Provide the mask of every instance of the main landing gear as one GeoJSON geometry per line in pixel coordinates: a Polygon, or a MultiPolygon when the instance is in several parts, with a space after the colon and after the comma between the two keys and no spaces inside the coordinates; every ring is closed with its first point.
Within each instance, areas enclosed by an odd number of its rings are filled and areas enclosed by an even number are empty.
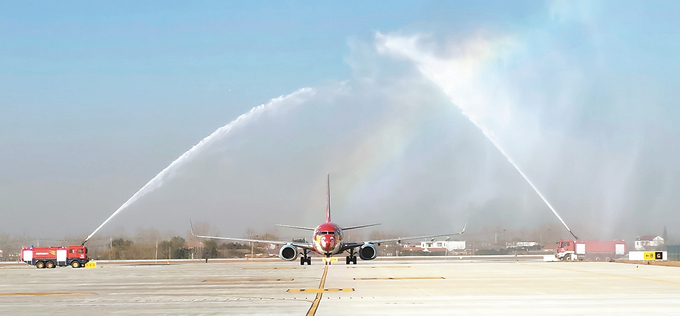
{"type": "Polygon", "coordinates": [[[309,251],[308,249],[304,249],[303,251],[303,255],[304,256],[300,257],[300,264],[303,265],[306,263],[308,264],[306,265],[311,265],[311,258],[307,256],[309,251]]]}
{"type": "Polygon", "coordinates": [[[356,265],[357,261],[357,257],[354,254],[354,250],[352,249],[350,249],[349,252],[350,255],[346,257],[346,263],[348,266],[351,262],[352,263],[356,265]]]}

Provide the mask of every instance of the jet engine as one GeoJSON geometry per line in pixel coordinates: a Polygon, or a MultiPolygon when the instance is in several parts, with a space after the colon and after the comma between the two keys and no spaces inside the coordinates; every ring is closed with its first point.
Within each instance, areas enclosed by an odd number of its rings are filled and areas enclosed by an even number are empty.
{"type": "Polygon", "coordinates": [[[290,244],[286,244],[280,248],[279,255],[280,258],[284,260],[288,260],[290,261],[295,260],[298,256],[298,252],[297,247],[294,246],[290,244]]]}
{"type": "Polygon", "coordinates": [[[369,243],[365,243],[367,244],[362,245],[359,250],[359,255],[362,260],[370,260],[375,259],[377,255],[377,251],[375,245],[369,243]]]}

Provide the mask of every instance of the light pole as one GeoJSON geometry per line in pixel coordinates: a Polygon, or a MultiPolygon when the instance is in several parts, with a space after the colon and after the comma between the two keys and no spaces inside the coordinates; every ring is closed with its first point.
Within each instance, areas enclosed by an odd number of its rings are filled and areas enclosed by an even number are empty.
{"type": "MultiPolygon", "coordinates": [[[[251,259],[254,258],[254,242],[251,242],[251,259]]],[[[255,236],[253,239],[256,239],[260,236],[256,235],[255,236]]]]}

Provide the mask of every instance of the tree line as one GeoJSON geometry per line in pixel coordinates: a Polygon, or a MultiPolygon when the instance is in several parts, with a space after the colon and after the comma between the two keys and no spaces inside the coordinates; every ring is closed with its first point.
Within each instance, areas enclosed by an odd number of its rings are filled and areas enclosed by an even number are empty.
{"type": "Polygon", "coordinates": [[[204,240],[193,242],[188,242],[183,238],[179,236],[175,236],[171,238],[156,242],[140,242],[136,243],[128,239],[122,238],[111,239],[110,248],[99,252],[91,252],[90,258],[104,260],[124,260],[147,259],[195,259],[218,258],[242,258],[249,254],[251,249],[256,253],[263,253],[266,251],[262,245],[252,246],[245,244],[230,242],[218,242],[214,240],[204,240]]]}
{"type": "MultiPolygon", "coordinates": [[[[195,238],[187,231],[188,239],[175,235],[161,232],[155,229],[144,229],[138,231],[134,237],[129,237],[123,232],[113,236],[99,235],[87,242],[88,255],[91,259],[100,260],[169,259],[241,258],[252,252],[256,254],[262,254],[272,250],[265,244],[236,243],[195,238]]],[[[57,239],[35,238],[25,234],[13,236],[0,231],[0,261],[18,261],[21,247],[57,247],[82,244],[83,236],[74,236],[57,239]]],[[[219,235],[219,231],[207,223],[194,223],[194,228],[197,234],[210,235],[219,235]]],[[[277,236],[270,234],[259,234],[249,228],[247,238],[257,239],[278,240],[277,236]]]]}

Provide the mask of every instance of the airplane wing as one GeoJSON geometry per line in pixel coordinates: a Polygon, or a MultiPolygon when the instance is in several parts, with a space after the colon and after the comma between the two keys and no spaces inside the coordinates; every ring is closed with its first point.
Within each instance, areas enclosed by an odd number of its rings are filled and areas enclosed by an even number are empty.
{"type": "Polygon", "coordinates": [[[264,243],[271,244],[284,245],[290,244],[297,247],[307,249],[313,249],[313,244],[293,242],[282,241],[264,240],[241,238],[224,237],[218,236],[209,236],[195,235],[193,229],[192,224],[191,231],[192,236],[199,238],[223,240],[241,242],[251,242],[264,243]]]}
{"type": "Polygon", "coordinates": [[[395,241],[400,242],[403,240],[407,240],[420,239],[440,237],[456,235],[460,235],[464,234],[466,227],[465,223],[463,228],[460,232],[456,233],[443,234],[429,235],[417,236],[403,237],[384,239],[364,241],[365,242],[354,242],[345,244],[342,249],[343,251],[348,249],[357,247],[361,246],[366,243],[375,244],[379,244],[385,242],[390,242],[395,241]]]}

